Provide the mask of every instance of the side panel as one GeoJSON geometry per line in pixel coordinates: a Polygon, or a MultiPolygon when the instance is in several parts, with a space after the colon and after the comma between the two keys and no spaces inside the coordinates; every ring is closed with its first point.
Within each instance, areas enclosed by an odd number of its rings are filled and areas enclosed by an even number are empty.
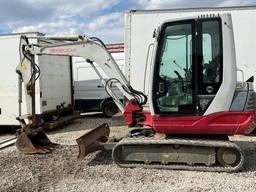
{"type": "Polygon", "coordinates": [[[198,116],[176,117],[172,117],[156,116],[158,115],[152,116],[153,123],[152,124],[155,130],[160,133],[171,134],[198,134],[202,135],[203,134],[208,135],[215,134],[213,135],[220,134],[227,135],[244,134],[248,133],[254,129],[254,124],[253,120],[255,115],[254,112],[221,112],[205,116],[198,116]]]}
{"type": "Polygon", "coordinates": [[[124,70],[126,78],[127,78],[130,83],[130,77],[131,71],[130,73],[131,65],[131,40],[132,36],[131,38],[132,33],[131,35],[132,15],[129,13],[131,12],[125,12],[124,18],[125,16],[124,31],[124,51],[125,66],[125,70],[124,70]]]}
{"type": "MultiPolygon", "coordinates": [[[[18,76],[15,71],[19,60],[19,37],[15,36],[2,36],[0,39],[0,64],[1,68],[0,73],[0,107],[1,111],[0,116],[0,125],[19,125],[16,119],[19,113],[18,104],[18,76]]],[[[22,113],[26,115],[26,102],[23,94],[23,102],[22,109],[23,109],[22,113]]]]}
{"type": "Polygon", "coordinates": [[[229,15],[225,15],[223,16],[222,17],[222,24],[223,46],[223,79],[220,87],[212,102],[207,110],[204,115],[207,115],[212,114],[217,112],[228,111],[230,109],[236,86],[237,82],[236,66],[234,66],[236,63],[234,41],[233,30],[231,16],[229,15]]]}
{"type": "Polygon", "coordinates": [[[40,86],[40,92],[36,91],[36,98],[39,99],[40,97],[40,105],[41,110],[36,112],[40,114],[44,112],[55,110],[58,105],[64,104],[64,108],[72,104],[71,83],[70,57],[66,56],[38,56],[39,65],[40,69],[40,76],[39,80],[40,86]]]}
{"type": "MultiPolygon", "coordinates": [[[[153,31],[163,22],[167,20],[175,20],[187,17],[197,16],[201,14],[224,13],[230,13],[232,17],[235,41],[237,67],[243,70],[245,75],[245,80],[256,74],[256,68],[253,50],[256,50],[256,42],[254,39],[256,32],[256,26],[254,25],[256,18],[256,8],[241,9],[224,8],[204,10],[196,10],[198,9],[180,11],[178,10],[152,11],[132,12],[126,13],[127,14],[125,22],[126,27],[130,21],[130,33],[125,32],[125,43],[131,46],[125,46],[125,53],[130,55],[125,57],[126,66],[130,67],[127,69],[129,78],[132,86],[136,89],[143,91],[144,83],[144,74],[146,63],[149,44],[154,42],[153,35],[153,31]]],[[[146,90],[145,93],[148,94],[148,78],[146,78],[145,85],[146,90]]],[[[238,80],[242,80],[242,75],[238,72],[238,80]]],[[[152,55],[151,53],[147,63],[150,63],[152,55]]]]}

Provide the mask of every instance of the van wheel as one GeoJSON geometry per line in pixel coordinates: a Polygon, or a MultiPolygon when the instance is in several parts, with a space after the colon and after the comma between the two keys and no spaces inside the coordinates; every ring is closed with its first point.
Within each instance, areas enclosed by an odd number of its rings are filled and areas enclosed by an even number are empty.
{"type": "Polygon", "coordinates": [[[116,104],[112,101],[106,101],[102,106],[102,111],[104,116],[107,117],[111,117],[118,112],[118,110],[116,104]]]}

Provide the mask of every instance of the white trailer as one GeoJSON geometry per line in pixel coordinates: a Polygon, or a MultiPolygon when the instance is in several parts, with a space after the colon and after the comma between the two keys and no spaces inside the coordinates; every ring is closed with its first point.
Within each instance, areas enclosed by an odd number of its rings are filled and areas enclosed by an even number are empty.
{"type": "MultiPolygon", "coordinates": [[[[72,57],[73,66],[74,90],[75,108],[81,112],[103,112],[104,116],[110,117],[118,111],[118,110],[112,99],[105,90],[104,86],[96,73],[91,65],[85,61],[83,57],[72,57]]],[[[124,72],[125,65],[124,62],[124,43],[117,43],[115,44],[107,44],[106,46],[108,50],[111,54],[114,59],[117,63],[120,69],[124,72]]],[[[116,88],[116,92],[120,100],[124,99],[123,98],[123,94],[116,88]]],[[[95,66],[103,76],[104,78],[108,78],[107,77],[97,64],[95,66]]]]}
{"type": "MultiPolygon", "coordinates": [[[[125,73],[132,86],[136,89],[142,91],[148,95],[148,77],[152,55],[152,51],[154,48],[152,43],[154,42],[153,34],[162,22],[168,20],[176,20],[188,17],[214,14],[231,13],[234,31],[237,64],[239,69],[243,71],[245,81],[254,75],[254,85],[256,88],[256,81],[255,77],[256,73],[256,62],[255,58],[256,42],[255,36],[256,32],[256,6],[248,6],[246,7],[229,7],[207,8],[170,9],[156,10],[133,10],[125,12],[125,73]]],[[[238,71],[238,80],[242,80],[242,73],[238,71]]]]}
{"type": "MultiPolygon", "coordinates": [[[[43,122],[50,121],[64,113],[73,113],[73,88],[72,77],[71,58],[68,56],[37,56],[35,60],[40,69],[40,76],[36,83],[35,91],[36,93],[35,99],[36,103],[36,115],[38,119],[43,120],[43,122]]],[[[0,126],[18,126],[20,125],[16,118],[21,115],[31,114],[31,96],[25,96],[24,86],[18,83],[18,73],[16,73],[16,68],[20,61],[19,49],[20,39],[20,35],[27,35],[31,37],[42,36],[43,34],[35,32],[36,33],[9,34],[0,36],[0,59],[1,63],[0,78],[0,126]]],[[[29,67],[25,64],[21,67],[24,70],[29,67]]]]}

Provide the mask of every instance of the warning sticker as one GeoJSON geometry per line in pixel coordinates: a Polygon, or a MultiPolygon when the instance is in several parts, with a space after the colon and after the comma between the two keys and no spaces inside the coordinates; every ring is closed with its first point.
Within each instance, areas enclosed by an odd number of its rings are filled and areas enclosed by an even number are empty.
{"type": "Polygon", "coordinates": [[[28,66],[24,63],[22,63],[21,67],[23,71],[26,71],[27,67],[28,66]]]}

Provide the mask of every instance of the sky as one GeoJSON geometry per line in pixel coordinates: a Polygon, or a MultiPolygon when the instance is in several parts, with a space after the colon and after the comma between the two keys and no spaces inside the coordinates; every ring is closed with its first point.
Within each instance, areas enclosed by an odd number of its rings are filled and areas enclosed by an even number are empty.
{"type": "Polygon", "coordinates": [[[126,10],[137,9],[185,8],[194,7],[211,7],[234,6],[243,6],[256,5],[256,0],[6,0],[0,0],[1,4],[0,9],[0,34],[23,32],[32,32],[36,31],[50,35],[66,35],[85,34],[98,37],[107,43],[112,43],[123,42],[124,30],[123,31],[124,21],[124,13],[126,10]]]}

